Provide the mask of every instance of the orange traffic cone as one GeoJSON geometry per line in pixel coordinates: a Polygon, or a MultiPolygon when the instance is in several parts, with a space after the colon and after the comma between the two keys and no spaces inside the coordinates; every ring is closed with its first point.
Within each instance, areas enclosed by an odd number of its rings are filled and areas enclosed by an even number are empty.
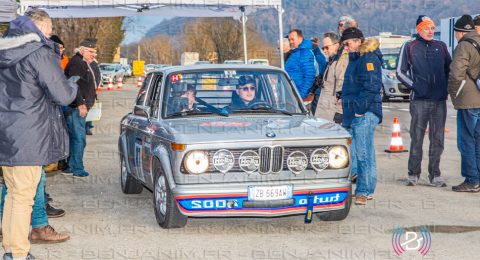
{"type": "Polygon", "coordinates": [[[143,84],[142,79],[142,77],[139,77],[137,83],[137,88],[141,88],[143,84]]]}
{"type": "Polygon", "coordinates": [[[119,78],[117,81],[117,89],[122,89],[123,87],[123,82],[122,78],[119,78]]]}
{"type": "Polygon", "coordinates": [[[385,151],[385,152],[390,153],[395,153],[408,152],[408,150],[405,150],[403,144],[401,136],[401,131],[398,117],[394,117],[393,120],[393,128],[391,141],[390,148],[386,150],[385,151]]]}
{"type": "Polygon", "coordinates": [[[97,93],[102,91],[102,88],[100,86],[96,88],[96,91],[97,93]]]}
{"type": "Polygon", "coordinates": [[[112,79],[109,79],[107,87],[107,91],[109,91],[113,90],[113,84],[112,79]]]}

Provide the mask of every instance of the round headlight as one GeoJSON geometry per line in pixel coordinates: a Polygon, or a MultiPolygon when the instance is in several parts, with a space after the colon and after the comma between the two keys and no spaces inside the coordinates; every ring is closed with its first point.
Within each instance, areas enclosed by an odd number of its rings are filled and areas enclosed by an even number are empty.
{"type": "Polygon", "coordinates": [[[234,157],[233,155],[230,151],[223,149],[216,152],[213,157],[213,164],[215,168],[219,171],[223,173],[225,173],[232,169],[234,164],[234,157]]]}
{"type": "Polygon", "coordinates": [[[184,161],[184,166],[185,168],[189,173],[198,174],[206,172],[208,170],[209,164],[208,153],[203,151],[192,151],[186,154],[184,161]]]}
{"type": "Polygon", "coordinates": [[[251,173],[255,172],[258,168],[260,163],[260,158],[257,152],[251,150],[247,150],[242,153],[239,158],[239,165],[242,170],[247,173],[251,173]]]}
{"type": "Polygon", "coordinates": [[[316,150],[312,152],[310,159],[311,166],[312,166],[314,170],[318,172],[323,170],[327,168],[329,165],[329,156],[328,152],[324,149],[316,149],[316,150]]]}
{"type": "Polygon", "coordinates": [[[308,165],[308,159],[306,155],[302,152],[298,151],[295,151],[290,154],[287,159],[287,165],[289,170],[295,174],[299,174],[300,173],[306,169],[308,165]]]}
{"type": "Polygon", "coordinates": [[[339,169],[344,168],[348,165],[349,161],[348,153],[346,148],[342,146],[334,146],[329,149],[329,162],[330,168],[339,169]]]}

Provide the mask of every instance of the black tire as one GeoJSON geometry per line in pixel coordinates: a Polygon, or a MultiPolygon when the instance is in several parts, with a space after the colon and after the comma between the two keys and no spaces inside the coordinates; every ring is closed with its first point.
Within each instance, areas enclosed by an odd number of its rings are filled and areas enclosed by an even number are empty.
{"type": "Polygon", "coordinates": [[[128,171],[126,165],[125,160],[123,156],[121,156],[121,173],[120,177],[121,185],[122,192],[126,194],[140,194],[143,190],[143,185],[132,176],[128,171]]]}
{"type": "Polygon", "coordinates": [[[348,193],[344,209],[317,213],[316,214],[319,219],[323,221],[341,221],[345,219],[348,216],[350,209],[352,201],[352,187],[350,187],[349,193],[348,193]]]}
{"type": "Polygon", "coordinates": [[[172,193],[165,175],[159,163],[155,163],[154,167],[154,174],[155,178],[153,194],[153,202],[155,215],[157,222],[161,227],[165,229],[176,228],[181,228],[185,226],[187,222],[188,217],[182,214],[178,208],[176,202],[172,193]]]}
{"type": "Polygon", "coordinates": [[[390,100],[390,98],[385,94],[385,90],[383,86],[382,85],[381,94],[382,98],[382,102],[389,102],[390,100]]]}

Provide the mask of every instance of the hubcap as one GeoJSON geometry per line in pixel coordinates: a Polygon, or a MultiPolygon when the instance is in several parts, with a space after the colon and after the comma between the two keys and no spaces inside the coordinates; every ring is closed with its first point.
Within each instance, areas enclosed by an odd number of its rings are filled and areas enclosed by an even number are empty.
{"type": "Polygon", "coordinates": [[[165,178],[162,174],[158,179],[156,185],[155,191],[156,195],[156,203],[162,215],[166,215],[167,199],[167,189],[166,185],[165,178]]]}

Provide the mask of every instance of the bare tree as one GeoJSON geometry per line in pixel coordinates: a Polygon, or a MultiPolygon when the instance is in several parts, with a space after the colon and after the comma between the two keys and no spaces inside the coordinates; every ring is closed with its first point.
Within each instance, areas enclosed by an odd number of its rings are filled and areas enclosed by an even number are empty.
{"type": "Polygon", "coordinates": [[[73,55],[74,50],[84,38],[94,38],[98,39],[97,45],[98,53],[97,59],[101,62],[112,62],[117,49],[124,37],[124,32],[122,29],[122,24],[123,18],[119,17],[112,18],[96,18],[54,19],[53,22],[54,34],[57,34],[65,44],[68,55],[73,55]]]}

